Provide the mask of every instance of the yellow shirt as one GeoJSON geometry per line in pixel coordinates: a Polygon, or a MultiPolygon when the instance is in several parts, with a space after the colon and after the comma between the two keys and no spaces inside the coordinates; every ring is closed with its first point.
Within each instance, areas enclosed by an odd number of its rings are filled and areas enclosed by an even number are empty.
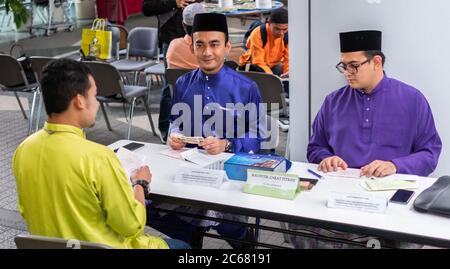
{"type": "Polygon", "coordinates": [[[257,65],[264,69],[265,72],[271,74],[274,72],[270,69],[279,64],[282,64],[282,72],[285,73],[289,72],[289,51],[288,44],[284,43],[284,37],[275,38],[272,34],[270,30],[269,24],[267,22],[266,26],[267,34],[267,43],[263,48],[263,44],[261,36],[261,27],[255,28],[251,33],[247,41],[247,48],[249,48],[240,58],[240,65],[244,65],[248,63],[257,65]]]}
{"type": "Polygon", "coordinates": [[[45,123],[44,128],[26,139],[16,150],[13,160],[13,168],[17,183],[18,201],[18,207],[27,224],[30,234],[87,241],[105,244],[115,248],[169,248],[163,239],[143,234],[146,221],[146,208],[134,198],[134,194],[119,160],[109,148],[87,140],[83,131],[73,126],[66,125],[45,123]]]}

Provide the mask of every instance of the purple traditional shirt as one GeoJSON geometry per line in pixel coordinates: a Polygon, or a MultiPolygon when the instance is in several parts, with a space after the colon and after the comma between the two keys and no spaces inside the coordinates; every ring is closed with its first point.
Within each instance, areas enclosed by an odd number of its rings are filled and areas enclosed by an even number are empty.
{"type": "Polygon", "coordinates": [[[429,105],[423,94],[416,89],[397,80],[385,76],[372,92],[367,94],[360,90],[346,86],[328,95],[325,100],[313,123],[313,131],[308,145],[307,158],[310,163],[319,163],[325,158],[336,155],[340,157],[352,168],[359,168],[370,163],[375,160],[391,161],[397,166],[397,173],[413,174],[427,177],[436,168],[441,150],[442,143],[436,129],[432,113],[429,105]]]}

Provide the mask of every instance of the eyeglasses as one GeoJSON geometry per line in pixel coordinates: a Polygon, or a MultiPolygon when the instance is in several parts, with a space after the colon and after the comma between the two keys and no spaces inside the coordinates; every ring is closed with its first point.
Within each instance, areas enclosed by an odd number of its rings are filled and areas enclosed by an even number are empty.
{"type": "Polygon", "coordinates": [[[367,59],[367,60],[361,63],[357,64],[353,63],[347,64],[341,62],[336,65],[336,68],[340,73],[344,73],[346,71],[350,73],[351,74],[355,74],[358,72],[358,68],[366,63],[370,62],[371,59],[367,59]]]}

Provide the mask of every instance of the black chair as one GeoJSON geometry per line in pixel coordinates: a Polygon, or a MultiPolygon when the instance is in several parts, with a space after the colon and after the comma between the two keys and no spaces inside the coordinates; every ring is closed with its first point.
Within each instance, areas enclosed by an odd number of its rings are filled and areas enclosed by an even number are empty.
{"type": "MultiPolygon", "coordinates": [[[[41,73],[43,69],[50,61],[54,60],[54,58],[41,56],[31,56],[30,58],[31,64],[33,71],[34,72],[38,82],[39,87],[40,87],[41,75],[41,73]]],[[[39,102],[38,103],[38,107],[36,115],[36,122],[35,131],[37,131],[39,127],[40,119],[41,112],[43,103],[43,98],[40,98],[39,102]]]]}
{"type": "Polygon", "coordinates": [[[239,72],[246,76],[254,81],[258,85],[263,103],[266,103],[268,106],[268,112],[280,112],[286,116],[288,116],[288,108],[282,81],[278,76],[271,74],[264,73],[258,72],[239,72]],[[277,111],[272,111],[270,105],[271,104],[278,104],[278,108],[277,111]]]}
{"type": "Polygon", "coordinates": [[[17,59],[9,55],[4,54],[0,54],[0,65],[2,70],[0,73],[0,89],[13,92],[17,100],[24,117],[24,118],[29,120],[28,134],[28,135],[32,133],[33,121],[37,99],[40,95],[39,90],[38,83],[36,82],[30,84],[27,79],[25,72],[21,65],[17,59]],[[33,95],[32,103],[30,112],[29,119],[18,96],[18,93],[28,93],[33,95]]]}
{"type": "Polygon", "coordinates": [[[112,43],[111,54],[113,56],[114,60],[118,60],[120,59],[120,55],[125,55],[127,50],[128,31],[124,26],[115,24],[112,24],[108,22],[107,27],[108,30],[111,30],[112,34],[112,38],[111,43],[112,43]]]}
{"type": "Polygon", "coordinates": [[[128,44],[126,58],[115,61],[111,63],[119,71],[124,73],[133,72],[134,74],[134,85],[138,85],[139,74],[147,68],[158,63],[159,63],[158,31],[157,28],[145,27],[136,27],[129,32],[128,39],[128,44]],[[139,60],[131,60],[130,57],[135,57],[139,60]],[[145,59],[142,61],[138,59],[145,59]]]}
{"type": "Polygon", "coordinates": [[[167,69],[166,69],[165,73],[167,81],[170,87],[170,92],[172,97],[173,95],[173,89],[175,86],[176,82],[178,79],[178,78],[187,73],[193,71],[190,69],[181,69],[169,68],[167,69]]]}
{"type": "Polygon", "coordinates": [[[145,107],[153,134],[156,135],[153,121],[151,115],[150,109],[147,102],[149,90],[146,86],[124,85],[122,78],[118,70],[110,64],[101,62],[84,62],[90,67],[97,86],[97,98],[100,104],[109,131],[113,130],[112,129],[103,103],[126,103],[131,105],[128,117],[128,130],[126,138],[130,140],[131,128],[135,105],[138,98],[141,99],[145,107]]]}

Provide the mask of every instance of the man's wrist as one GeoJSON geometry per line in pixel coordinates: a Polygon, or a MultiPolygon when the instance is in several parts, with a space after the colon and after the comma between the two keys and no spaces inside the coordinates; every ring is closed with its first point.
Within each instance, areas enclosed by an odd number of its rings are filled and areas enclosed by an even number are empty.
{"type": "Polygon", "coordinates": [[[224,152],[230,152],[232,147],[232,142],[230,140],[226,139],[224,139],[225,143],[224,148],[224,152]]]}
{"type": "Polygon", "coordinates": [[[394,173],[398,173],[398,168],[396,163],[392,160],[387,162],[391,163],[393,165],[394,173]]]}
{"type": "Polygon", "coordinates": [[[149,192],[148,188],[149,184],[150,183],[146,180],[142,179],[132,179],[132,183],[133,189],[137,186],[140,186],[144,192],[144,195],[147,196],[149,192]]]}

